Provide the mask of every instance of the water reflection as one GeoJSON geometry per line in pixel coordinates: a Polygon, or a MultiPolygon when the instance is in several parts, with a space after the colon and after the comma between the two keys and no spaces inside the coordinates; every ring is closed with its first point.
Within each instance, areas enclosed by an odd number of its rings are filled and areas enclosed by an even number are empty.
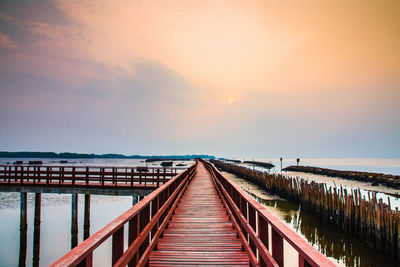
{"type": "Polygon", "coordinates": [[[33,250],[33,267],[38,267],[39,265],[40,251],[40,236],[41,216],[41,193],[35,193],[35,202],[34,223],[34,229],[33,250]]]}
{"type": "Polygon", "coordinates": [[[84,219],[84,235],[83,239],[86,240],[90,235],[90,196],[89,194],[85,194],[84,219]]]}
{"type": "Polygon", "coordinates": [[[27,194],[28,193],[24,192],[20,194],[20,242],[19,265],[17,266],[25,266],[26,264],[27,243],[27,194]]]}
{"type": "MultiPolygon", "coordinates": [[[[8,199],[4,202],[0,202],[0,244],[0,255],[1,261],[0,266],[47,266],[70,250],[72,246],[75,246],[90,236],[90,231],[96,232],[125,211],[130,207],[138,202],[138,196],[127,195],[123,196],[105,196],[85,194],[63,194],[0,192],[0,199],[8,199]]],[[[102,256],[110,253],[111,247],[107,245],[99,248],[100,254],[95,257],[95,266],[108,266],[108,257],[102,256]]]]}
{"type": "Polygon", "coordinates": [[[387,256],[377,252],[365,243],[353,237],[347,235],[339,230],[332,228],[329,224],[321,222],[318,218],[302,211],[301,207],[284,200],[266,199],[260,197],[250,192],[248,192],[256,201],[265,206],[272,208],[273,213],[282,219],[298,233],[301,233],[302,236],[322,253],[329,257],[336,259],[339,264],[345,266],[399,266],[387,256]]]}
{"type": "Polygon", "coordinates": [[[72,194],[71,209],[71,249],[72,249],[77,246],[78,242],[78,195],[76,194],[72,194]]]}

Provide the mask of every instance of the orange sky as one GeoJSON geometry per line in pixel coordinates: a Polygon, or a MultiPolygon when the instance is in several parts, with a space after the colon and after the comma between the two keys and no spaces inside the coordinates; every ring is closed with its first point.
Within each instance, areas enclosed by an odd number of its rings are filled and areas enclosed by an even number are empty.
{"type": "MultiPolygon", "coordinates": [[[[43,84],[52,89],[51,82],[61,83],[50,94],[60,94],[70,103],[83,92],[87,95],[111,94],[101,105],[113,107],[116,116],[127,115],[114,127],[125,134],[107,133],[98,138],[125,139],[136,130],[128,127],[122,120],[141,123],[141,112],[134,107],[122,109],[121,104],[132,93],[137,99],[149,95],[159,95],[141,100],[148,109],[145,113],[161,127],[148,125],[148,131],[155,132],[149,140],[160,139],[161,151],[154,147],[154,152],[164,153],[177,147],[165,144],[176,138],[184,140],[178,151],[203,149],[206,143],[211,153],[235,153],[232,147],[236,140],[247,140],[238,149],[238,154],[265,153],[261,150],[253,152],[259,142],[266,147],[277,143],[264,140],[264,136],[271,139],[282,138],[282,143],[289,143],[301,153],[321,154],[330,152],[312,148],[318,146],[333,147],[342,140],[350,144],[356,136],[368,133],[354,149],[348,152],[348,145],[332,154],[350,153],[370,150],[370,143],[375,142],[373,155],[397,155],[399,127],[400,73],[400,1],[367,1],[152,1],[60,0],[43,2],[34,8],[28,3],[3,2],[0,6],[0,52],[3,59],[0,65],[3,84],[1,94],[12,98],[5,105],[3,114],[17,110],[50,110],[57,114],[66,113],[68,105],[59,107],[50,96],[46,103],[31,92],[43,84]],[[157,133],[164,128],[164,122],[157,119],[158,109],[167,110],[176,118],[178,126],[161,138],[157,133]],[[8,72],[23,79],[35,77],[23,93],[17,93],[11,88],[22,85],[7,80],[8,72]],[[92,85],[100,80],[105,87],[101,90],[92,85]],[[198,138],[198,145],[190,146],[193,138],[198,138]],[[387,128],[386,133],[378,132],[379,128],[387,128]],[[297,137],[293,140],[289,132],[294,132],[297,137]],[[178,97],[182,100],[169,99],[172,95],[178,97]],[[315,132],[310,127],[321,128],[315,132]],[[248,134],[241,125],[250,130],[248,134]]],[[[295,153],[289,146],[273,147],[273,153],[295,153]]],[[[10,140],[13,132],[21,128],[0,132],[4,140],[10,140]]],[[[47,144],[38,137],[32,140],[37,146],[47,144]]],[[[108,148],[126,152],[120,143],[108,148]]],[[[95,120],[101,120],[83,110],[76,110],[95,120]]],[[[5,125],[11,124],[4,115],[0,118],[5,125]]],[[[53,118],[47,118],[43,125],[50,125],[53,118]]],[[[129,143],[128,148],[134,151],[136,143],[129,143]]],[[[70,149],[67,144],[53,149],[70,149]]],[[[99,118],[107,111],[98,109],[99,118]]],[[[95,98],[89,98],[89,102],[94,105],[95,98]]],[[[94,149],[90,145],[82,150],[94,149]]]]}

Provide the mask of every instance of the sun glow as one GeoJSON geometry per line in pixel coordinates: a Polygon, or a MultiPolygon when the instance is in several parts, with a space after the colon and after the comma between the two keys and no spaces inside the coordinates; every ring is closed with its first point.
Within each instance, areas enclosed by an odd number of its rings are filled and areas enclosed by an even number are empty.
{"type": "Polygon", "coordinates": [[[235,97],[232,96],[228,98],[227,102],[230,104],[234,102],[236,100],[235,97]]]}

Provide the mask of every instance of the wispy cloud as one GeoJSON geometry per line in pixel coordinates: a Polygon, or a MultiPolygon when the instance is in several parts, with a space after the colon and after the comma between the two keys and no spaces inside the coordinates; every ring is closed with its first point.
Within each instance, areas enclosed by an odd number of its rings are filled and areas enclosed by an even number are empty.
{"type": "Polygon", "coordinates": [[[23,26],[20,20],[17,18],[13,16],[5,14],[4,12],[0,12],[0,21],[4,22],[2,23],[7,23],[17,27],[22,28],[23,26]]]}
{"type": "Polygon", "coordinates": [[[18,47],[16,43],[8,36],[5,34],[1,32],[0,33],[0,47],[2,47],[8,49],[17,49],[18,47]]]}
{"type": "MultiPolygon", "coordinates": [[[[230,151],[240,141],[243,152],[249,147],[260,150],[270,146],[279,151],[276,139],[285,138],[284,150],[304,149],[317,139],[320,147],[336,149],[331,140],[347,140],[357,134],[376,141],[379,137],[376,129],[384,128],[394,136],[399,135],[400,61],[399,2],[390,0],[372,1],[354,0],[320,1],[244,1],[204,0],[200,1],[98,0],[46,0],[22,3],[15,1],[4,2],[0,14],[0,93],[11,101],[2,100],[0,116],[2,125],[11,125],[20,119],[32,128],[23,129],[22,124],[13,129],[19,132],[34,132],[35,124],[28,120],[31,111],[37,115],[36,119],[47,118],[36,131],[50,132],[60,117],[68,121],[74,141],[80,140],[79,131],[95,134],[101,132],[122,144],[131,142],[132,150],[138,143],[132,142],[132,136],[150,143],[160,140],[156,145],[167,149],[172,148],[177,137],[182,148],[191,147],[195,137],[200,148],[217,147],[230,151]],[[237,99],[230,105],[225,104],[230,97],[237,99]],[[75,118],[80,126],[73,130],[75,118]],[[105,120],[111,127],[103,126],[105,120]]],[[[387,138],[381,151],[400,151],[397,138],[387,138]]],[[[0,139],[4,143],[13,142],[12,126],[0,139]]],[[[346,151],[348,144],[337,148],[346,151]]]]}

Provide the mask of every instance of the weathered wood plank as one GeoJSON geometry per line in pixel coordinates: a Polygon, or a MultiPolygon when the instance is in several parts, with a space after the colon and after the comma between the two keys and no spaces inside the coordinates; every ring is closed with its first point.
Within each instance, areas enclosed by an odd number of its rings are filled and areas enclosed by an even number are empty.
{"type": "Polygon", "coordinates": [[[156,245],[157,249],[152,252],[149,259],[149,266],[178,266],[182,265],[233,266],[249,266],[249,258],[247,253],[242,249],[242,245],[222,203],[212,181],[210,174],[205,168],[202,163],[197,166],[197,172],[180,201],[168,225],[168,228],[164,230],[162,239],[161,237],[156,245]]]}

